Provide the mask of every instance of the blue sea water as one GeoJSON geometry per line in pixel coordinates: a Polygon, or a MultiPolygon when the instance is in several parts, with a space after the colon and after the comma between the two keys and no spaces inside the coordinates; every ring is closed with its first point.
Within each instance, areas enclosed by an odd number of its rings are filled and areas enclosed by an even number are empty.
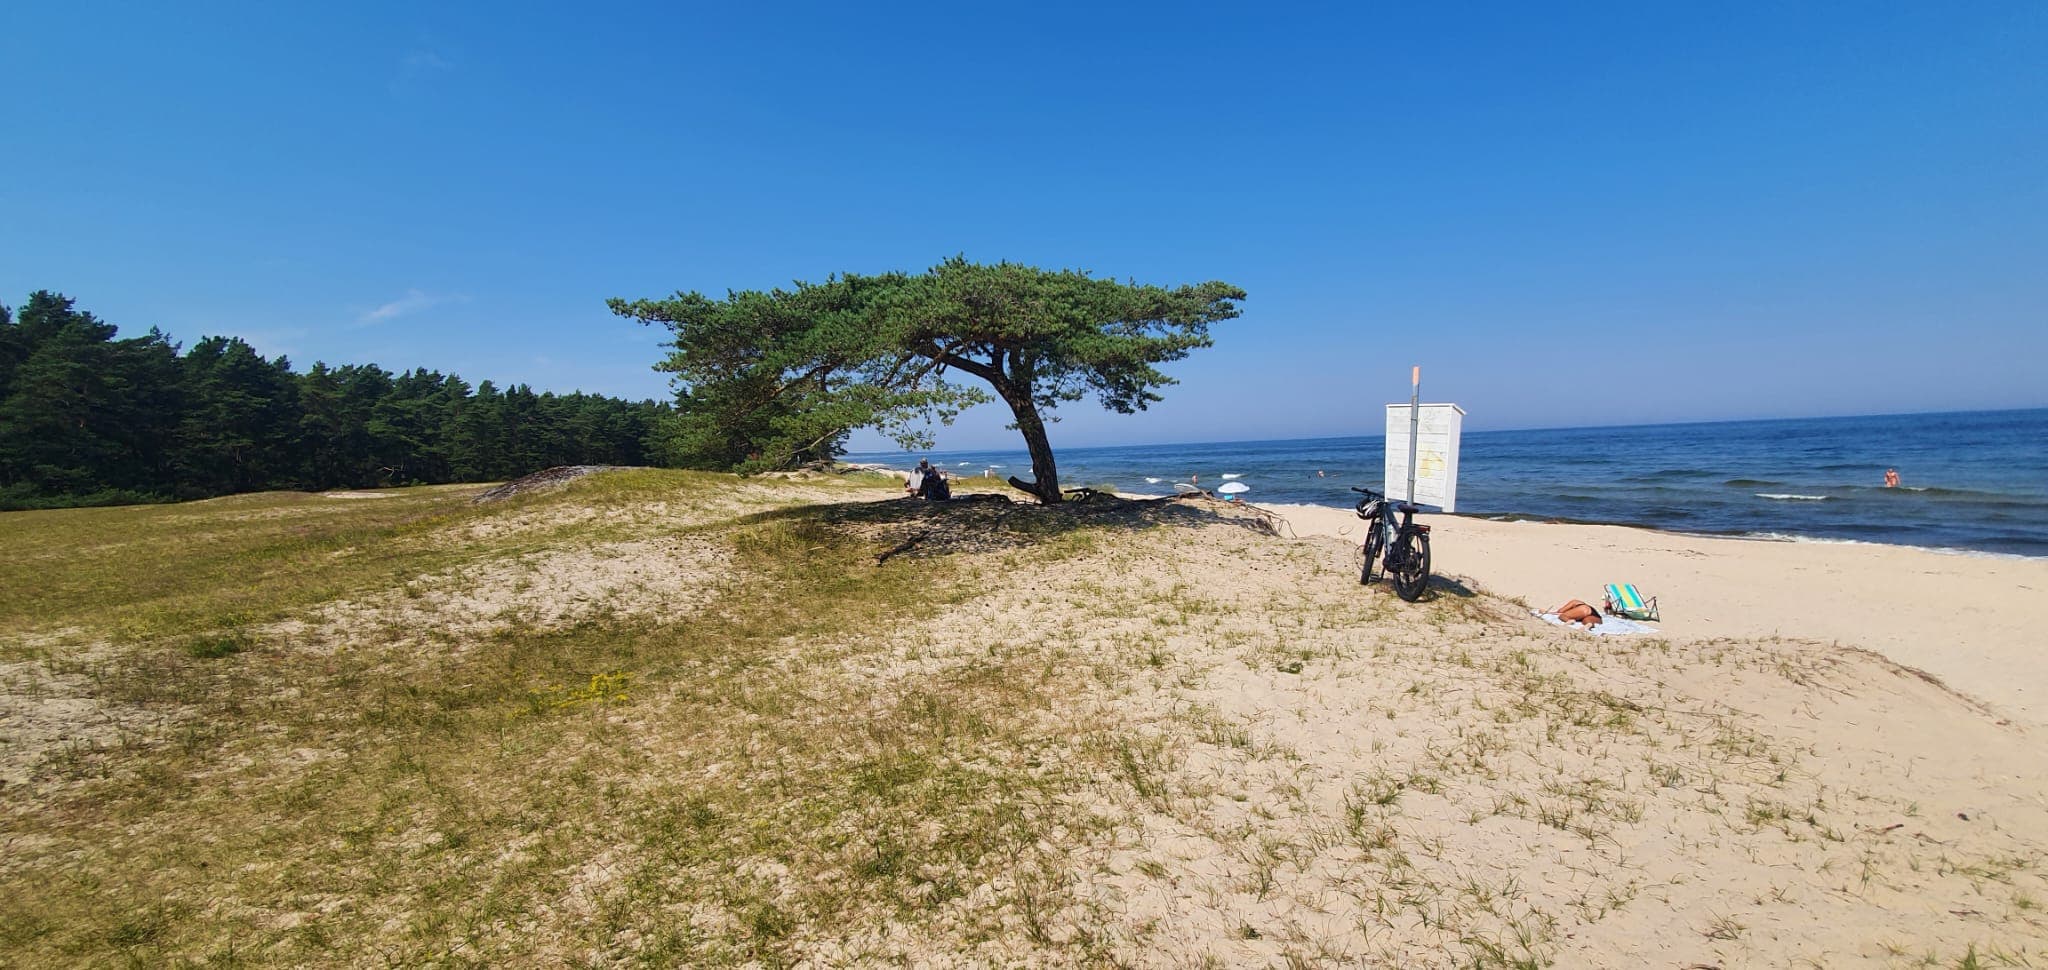
{"type": "MultiPolygon", "coordinates": [[[[2048,409],[1465,433],[1460,452],[1458,511],[1461,515],[1626,524],[1683,532],[1873,542],[2048,557],[2048,409]],[[1899,469],[1901,488],[1882,487],[1886,468],[1899,469]]],[[[1214,488],[1230,473],[1250,487],[1249,502],[1350,505],[1349,484],[1382,487],[1383,439],[1375,435],[1341,438],[1062,449],[1054,440],[1063,485],[1110,484],[1120,492],[1164,494],[1198,474],[1203,488],[1214,488]]],[[[1030,477],[1028,455],[1015,451],[932,452],[929,459],[956,474],[1030,477]]],[[[906,468],[920,455],[890,452],[846,457],[906,468]]]]}

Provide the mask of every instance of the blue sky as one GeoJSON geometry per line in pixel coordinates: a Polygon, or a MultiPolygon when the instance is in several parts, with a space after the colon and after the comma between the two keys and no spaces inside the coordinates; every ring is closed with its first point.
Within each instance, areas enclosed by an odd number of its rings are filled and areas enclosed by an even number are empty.
{"type": "MultiPolygon", "coordinates": [[[[183,341],[231,333],[299,364],[365,362],[636,397],[667,396],[657,334],[609,315],[603,299],[760,287],[847,270],[922,269],[955,252],[1171,284],[1223,278],[1250,291],[1244,317],[1216,328],[1216,346],[1179,364],[1165,403],[1135,418],[1072,406],[1053,430],[1055,446],[1368,433],[1420,363],[1428,399],[1460,401],[1476,429],[2048,405],[2048,4],[2011,3],[1329,5],[866,5],[174,4],[13,3],[0,10],[0,302],[55,288],[132,333],[158,325],[183,341]]],[[[944,448],[1008,446],[1007,416],[985,408],[940,435],[944,448]]]]}

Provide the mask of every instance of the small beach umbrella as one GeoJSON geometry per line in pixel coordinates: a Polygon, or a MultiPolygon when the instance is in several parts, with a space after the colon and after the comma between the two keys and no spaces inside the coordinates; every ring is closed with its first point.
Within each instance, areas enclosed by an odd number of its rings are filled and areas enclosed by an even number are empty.
{"type": "Polygon", "coordinates": [[[1226,494],[1237,494],[1249,491],[1250,486],[1238,481],[1231,481],[1224,484],[1217,489],[1218,492],[1226,494]]]}

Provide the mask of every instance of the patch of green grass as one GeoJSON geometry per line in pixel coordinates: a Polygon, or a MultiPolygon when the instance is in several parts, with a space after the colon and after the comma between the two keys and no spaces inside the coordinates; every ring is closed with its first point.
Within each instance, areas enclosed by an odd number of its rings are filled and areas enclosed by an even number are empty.
{"type": "Polygon", "coordinates": [[[269,493],[182,504],[7,513],[0,515],[0,586],[20,593],[0,599],[0,628],[24,631],[77,628],[89,635],[172,636],[214,627],[220,614],[236,611],[261,616],[280,608],[327,599],[345,590],[389,582],[393,569],[418,555],[396,541],[468,512],[467,489],[437,487],[403,490],[388,499],[336,500],[302,493],[269,493]]]}
{"type": "MultiPolygon", "coordinates": [[[[84,639],[146,640],[209,633],[226,627],[275,621],[313,604],[394,587],[451,565],[507,555],[568,534],[589,540],[606,519],[625,519],[618,512],[657,501],[690,506],[744,487],[742,480],[726,474],[648,469],[613,472],[578,479],[561,488],[480,507],[470,501],[484,486],[456,485],[382,490],[389,498],[338,499],[310,493],[259,493],[182,504],[0,513],[0,587],[17,593],[0,598],[0,630],[69,631],[84,639]],[[551,511],[588,512],[550,526],[551,511]]],[[[817,487],[846,490],[850,498],[873,492],[860,484],[828,479],[817,487]]],[[[643,537],[651,524],[642,521],[624,530],[643,537]]]]}
{"type": "Polygon", "coordinates": [[[183,648],[187,655],[197,659],[218,659],[242,652],[248,645],[247,639],[232,634],[199,635],[186,641],[183,648]]]}

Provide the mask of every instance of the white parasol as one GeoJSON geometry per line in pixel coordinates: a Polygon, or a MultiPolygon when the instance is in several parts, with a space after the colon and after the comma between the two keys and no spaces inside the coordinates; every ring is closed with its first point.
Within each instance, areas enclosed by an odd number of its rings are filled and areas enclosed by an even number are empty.
{"type": "Polygon", "coordinates": [[[1239,481],[1230,481],[1220,486],[1217,490],[1219,493],[1230,494],[1238,494],[1248,491],[1251,487],[1239,481]]]}

